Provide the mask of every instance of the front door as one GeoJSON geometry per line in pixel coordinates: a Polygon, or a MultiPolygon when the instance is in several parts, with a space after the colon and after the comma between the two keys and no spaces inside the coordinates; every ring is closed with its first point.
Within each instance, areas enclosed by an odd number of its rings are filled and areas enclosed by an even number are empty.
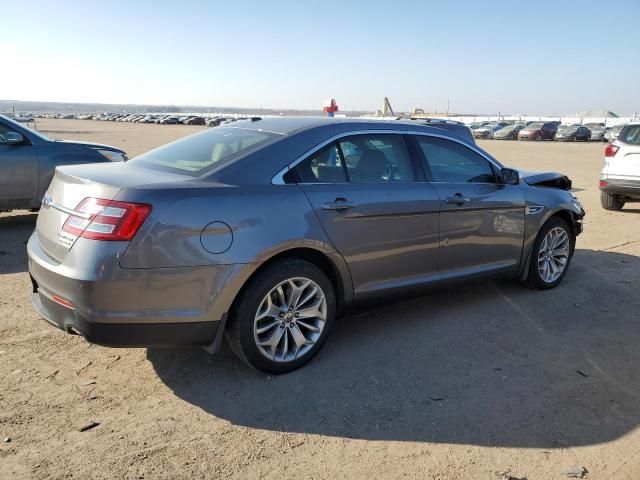
{"type": "Polygon", "coordinates": [[[523,247],[525,214],[525,200],[520,185],[505,185],[498,182],[496,171],[489,161],[477,152],[460,143],[442,138],[423,136],[415,136],[419,146],[425,157],[432,180],[441,202],[439,259],[438,264],[440,275],[444,278],[494,271],[515,269],[519,266],[523,247]]]}
{"type": "Polygon", "coordinates": [[[31,207],[37,206],[38,167],[37,150],[26,137],[22,144],[3,144],[5,132],[14,131],[11,126],[0,121],[0,210],[7,209],[31,207]]]}
{"type": "Polygon", "coordinates": [[[344,138],[325,147],[297,165],[294,170],[298,182],[309,200],[332,243],[348,264],[357,298],[375,295],[377,291],[417,285],[437,279],[437,267],[439,200],[434,188],[425,181],[422,171],[409,154],[403,134],[363,134],[344,138]]]}

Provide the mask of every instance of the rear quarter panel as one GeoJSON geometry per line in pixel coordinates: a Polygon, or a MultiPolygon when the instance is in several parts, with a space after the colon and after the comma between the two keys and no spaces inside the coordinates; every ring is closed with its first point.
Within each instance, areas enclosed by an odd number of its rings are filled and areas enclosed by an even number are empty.
{"type": "MultiPolygon", "coordinates": [[[[124,190],[117,196],[118,200],[142,202],[153,205],[153,211],[130,245],[120,262],[122,268],[155,268],[260,263],[280,252],[291,248],[308,247],[329,254],[335,252],[308,201],[297,185],[213,186],[204,185],[200,187],[145,190],[124,190]],[[218,225],[227,225],[232,235],[231,246],[219,253],[212,253],[204,248],[201,237],[204,228],[214,222],[218,225]]],[[[228,236],[228,232],[224,227],[220,229],[220,235],[228,236]]]]}

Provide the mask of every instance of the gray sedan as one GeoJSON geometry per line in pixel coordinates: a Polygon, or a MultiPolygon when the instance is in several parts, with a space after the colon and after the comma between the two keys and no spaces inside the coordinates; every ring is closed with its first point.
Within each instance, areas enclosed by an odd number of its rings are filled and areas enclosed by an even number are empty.
{"type": "Polygon", "coordinates": [[[280,373],[300,367],[319,351],[338,315],[359,302],[396,294],[416,293],[427,287],[473,278],[505,276],[524,281],[541,290],[557,286],[567,273],[584,213],[567,177],[553,173],[525,173],[510,169],[469,141],[443,129],[409,123],[316,118],[280,118],[239,122],[196,134],[146,153],[126,163],[59,167],[43,201],[36,230],[28,242],[29,268],[33,283],[33,306],[46,320],[67,332],[83,335],[88,341],[110,346],[199,345],[214,353],[225,337],[242,361],[265,372],[280,373]]]}
{"type": "Polygon", "coordinates": [[[85,142],[53,140],[0,114],[0,212],[15,209],[38,209],[45,191],[52,179],[56,167],[61,165],[125,161],[127,158],[125,152],[113,147],[85,142]]]}

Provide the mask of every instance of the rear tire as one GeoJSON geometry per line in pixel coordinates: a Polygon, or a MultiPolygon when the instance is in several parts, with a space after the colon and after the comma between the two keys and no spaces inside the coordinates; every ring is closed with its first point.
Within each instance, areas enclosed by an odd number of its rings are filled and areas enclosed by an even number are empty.
{"type": "Polygon", "coordinates": [[[605,210],[614,211],[619,211],[625,206],[625,202],[618,197],[609,194],[605,192],[601,191],[601,202],[602,206],[605,210]]]}
{"type": "Polygon", "coordinates": [[[558,217],[551,217],[540,230],[531,249],[529,270],[527,282],[531,287],[542,290],[556,287],[562,280],[568,271],[575,247],[575,236],[572,229],[566,221],[558,217]]]}
{"type": "Polygon", "coordinates": [[[278,261],[268,266],[249,281],[234,304],[230,317],[230,322],[225,332],[228,343],[236,355],[247,365],[267,373],[278,374],[289,372],[302,366],[314,357],[325,342],[335,318],[336,306],[334,287],[322,270],[315,265],[302,259],[291,258],[278,261]],[[303,289],[297,296],[298,302],[293,301],[295,289],[303,289]]]}

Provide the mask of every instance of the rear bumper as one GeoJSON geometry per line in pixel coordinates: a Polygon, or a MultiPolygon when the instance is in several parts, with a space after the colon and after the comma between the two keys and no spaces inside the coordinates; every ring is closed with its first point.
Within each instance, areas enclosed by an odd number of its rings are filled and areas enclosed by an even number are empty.
{"type": "Polygon", "coordinates": [[[73,309],[62,305],[56,302],[38,287],[32,295],[32,304],[37,313],[52,325],[68,333],[78,334],[82,336],[89,342],[104,346],[117,347],[184,346],[205,346],[214,343],[221,322],[157,323],[98,323],[88,320],[73,309]]]}
{"type": "Polygon", "coordinates": [[[28,242],[29,271],[33,284],[32,304],[35,310],[51,324],[69,333],[78,333],[90,342],[108,346],[130,347],[199,345],[204,346],[218,345],[223,333],[226,314],[243,279],[245,265],[220,265],[174,268],[122,269],[117,262],[118,248],[110,253],[105,245],[98,258],[92,258],[91,249],[76,244],[61,264],[52,259],[41,249],[36,233],[28,242]]]}
{"type": "Polygon", "coordinates": [[[627,196],[635,198],[640,198],[640,180],[617,179],[607,178],[602,178],[600,189],[608,194],[615,195],[627,196]],[[602,185],[602,182],[606,182],[606,185],[602,185]]]}

